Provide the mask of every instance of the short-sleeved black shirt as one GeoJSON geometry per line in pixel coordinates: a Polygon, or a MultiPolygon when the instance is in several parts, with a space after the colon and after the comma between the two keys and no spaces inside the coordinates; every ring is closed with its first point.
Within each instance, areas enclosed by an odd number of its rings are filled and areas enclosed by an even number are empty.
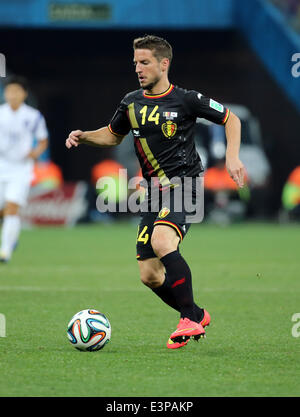
{"type": "Polygon", "coordinates": [[[199,175],[203,170],[202,164],[194,143],[194,129],[197,117],[203,118],[218,124],[225,124],[229,116],[230,111],[221,104],[193,90],[188,91],[171,84],[164,93],[156,95],[146,94],[143,89],[128,93],[121,102],[108,127],[113,134],[123,136],[128,134],[132,130],[136,154],[139,160],[144,178],[149,182],[152,177],[158,177],[161,186],[168,186],[172,177],[193,177],[199,175]]]}

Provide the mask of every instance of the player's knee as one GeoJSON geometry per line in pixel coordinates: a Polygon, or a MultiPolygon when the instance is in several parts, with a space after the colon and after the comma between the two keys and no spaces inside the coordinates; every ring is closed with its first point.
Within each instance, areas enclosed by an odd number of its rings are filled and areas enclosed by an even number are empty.
{"type": "Polygon", "coordinates": [[[7,202],[5,206],[3,211],[3,215],[18,215],[19,213],[19,205],[15,203],[9,202],[7,202]]]}
{"type": "Polygon", "coordinates": [[[158,272],[154,270],[150,270],[149,268],[149,270],[141,272],[140,278],[141,278],[142,283],[148,287],[153,288],[160,286],[162,282],[162,278],[158,272]]]}
{"type": "Polygon", "coordinates": [[[149,259],[144,261],[140,261],[139,263],[140,273],[140,277],[143,284],[151,288],[154,288],[159,286],[163,284],[165,271],[163,266],[160,261],[156,258],[151,258],[149,259]]]}
{"type": "Polygon", "coordinates": [[[151,239],[151,243],[154,253],[159,257],[157,258],[161,258],[166,250],[167,250],[168,242],[167,243],[164,239],[160,239],[156,237],[154,237],[151,239]]]}

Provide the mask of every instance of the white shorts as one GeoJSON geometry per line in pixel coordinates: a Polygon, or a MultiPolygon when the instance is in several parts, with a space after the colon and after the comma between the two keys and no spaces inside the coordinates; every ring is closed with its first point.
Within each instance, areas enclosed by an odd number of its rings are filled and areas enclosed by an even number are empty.
{"type": "Polygon", "coordinates": [[[2,210],[7,202],[11,202],[17,204],[22,207],[26,205],[30,188],[31,183],[31,179],[26,176],[25,178],[14,178],[3,180],[5,179],[0,179],[0,209],[2,210]]]}

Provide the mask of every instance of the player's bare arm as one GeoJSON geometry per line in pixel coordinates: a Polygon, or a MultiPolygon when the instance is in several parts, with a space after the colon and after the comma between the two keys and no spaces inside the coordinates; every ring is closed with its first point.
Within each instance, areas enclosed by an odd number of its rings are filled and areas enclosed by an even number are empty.
{"type": "Polygon", "coordinates": [[[111,133],[107,126],[93,131],[84,131],[78,130],[72,131],[69,135],[65,143],[66,147],[69,149],[73,147],[76,147],[81,144],[86,144],[92,146],[102,147],[115,146],[120,144],[124,137],[125,136],[118,135],[118,136],[111,133]]]}
{"type": "Polygon", "coordinates": [[[39,142],[35,148],[31,150],[27,157],[31,159],[37,160],[43,152],[47,149],[48,145],[48,139],[46,138],[44,139],[39,141],[39,142]]]}
{"type": "Polygon", "coordinates": [[[226,157],[226,166],[227,170],[231,177],[241,189],[244,185],[244,181],[245,169],[243,164],[239,158],[239,154],[241,138],[241,123],[239,118],[235,114],[231,112],[225,126],[225,130],[227,142],[226,157]]]}

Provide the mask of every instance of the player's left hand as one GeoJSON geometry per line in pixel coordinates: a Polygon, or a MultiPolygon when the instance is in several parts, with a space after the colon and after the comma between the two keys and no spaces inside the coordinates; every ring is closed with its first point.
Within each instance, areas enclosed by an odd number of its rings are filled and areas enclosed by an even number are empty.
{"type": "Polygon", "coordinates": [[[228,172],[230,176],[235,182],[238,186],[239,188],[243,188],[245,181],[245,168],[243,164],[239,159],[240,158],[226,158],[226,167],[228,172]]]}

